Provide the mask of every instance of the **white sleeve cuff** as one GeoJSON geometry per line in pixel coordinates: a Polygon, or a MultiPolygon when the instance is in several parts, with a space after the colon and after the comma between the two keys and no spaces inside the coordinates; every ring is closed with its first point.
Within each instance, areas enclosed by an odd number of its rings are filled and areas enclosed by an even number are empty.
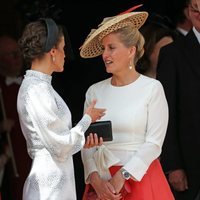
{"type": "Polygon", "coordinates": [[[142,181],[141,180],[145,174],[148,168],[148,166],[138,157],[133,157],[135,158],[130,160],[132,161],[128,162],[125,166],[122,167],[126,170],[138,181],[142,181]]]}
{"type": "Polygon", "coordinates": [[[88,180],[89,175],[93,172],[98,171],[95,164],[93,159],[88,159],[88,160],[84,162],[84,171],[85,183],[88,184],[89,184],[89,178],[88,180]]]}

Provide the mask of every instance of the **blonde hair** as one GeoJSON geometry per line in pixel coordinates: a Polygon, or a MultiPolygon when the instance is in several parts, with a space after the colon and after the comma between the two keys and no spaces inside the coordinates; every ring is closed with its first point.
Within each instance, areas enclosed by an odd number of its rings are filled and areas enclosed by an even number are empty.
{"type": "Polygon", "coordinates": [[[133,26],[128,25],[128,26],[123,27],[114,31],[114,33],[120,34],[119,35],[119,37],[121,41],[126,47],[130,47],[135,46],[136,48],[136,52],[134,60],[134,65],[136,65],[137,61],[143,56],[144,52],[144,45],[145,41],[143,36],[142,35],[139,31],[138,29],[131,27],[133,26]]]}

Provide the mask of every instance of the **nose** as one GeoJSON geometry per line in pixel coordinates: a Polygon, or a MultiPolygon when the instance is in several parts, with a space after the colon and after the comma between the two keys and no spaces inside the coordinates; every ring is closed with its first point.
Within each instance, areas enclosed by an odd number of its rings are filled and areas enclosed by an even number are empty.
{"type": "Polygon", "coordinates": [[[105,49],[104,48],[102,55],[103,59],[109,58],[108,57],[109,55],[107,50],[105,49]]]}

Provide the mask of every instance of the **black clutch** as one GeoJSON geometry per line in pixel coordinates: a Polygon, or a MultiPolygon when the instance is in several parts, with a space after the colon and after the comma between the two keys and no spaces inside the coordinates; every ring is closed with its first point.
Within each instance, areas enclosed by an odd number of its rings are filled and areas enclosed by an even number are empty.
{"type": "Polygon", "coordinates": [[[112,129],[112,125],[111,121],[100,121],[92,123],[91,124],[88,129],[87,129],[85,133],[85,137],[86,137],[91,133],[95,133],[99,136],[97,137],[102,137],[103,139],[103,141],[111,141],[113,140],[112,129]]]}

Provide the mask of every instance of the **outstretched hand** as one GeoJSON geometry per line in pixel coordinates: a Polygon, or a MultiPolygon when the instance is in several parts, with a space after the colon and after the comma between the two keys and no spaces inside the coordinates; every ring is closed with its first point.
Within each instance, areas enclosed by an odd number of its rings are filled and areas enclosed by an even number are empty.
{"type": "Polygon", "coordinates": [[[101,119],[101,117],[105,115],[105,113],[106,109],[100,108],[95,108],[95,107],[97,100],[93,100],[92,102],[88,107],[85,112],[85,114],[91,115],[90,116],[92,120],[92,122],[94,122],[99,119],[101,119]]]}

